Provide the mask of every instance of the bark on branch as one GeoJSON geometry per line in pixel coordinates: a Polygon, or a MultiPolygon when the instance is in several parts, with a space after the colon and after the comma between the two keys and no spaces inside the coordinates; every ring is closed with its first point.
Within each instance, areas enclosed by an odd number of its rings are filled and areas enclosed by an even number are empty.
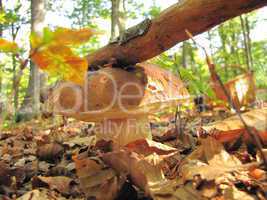
{"type": "Polygon", "coordinates": [[[189,39],[185,32],[185,29],[189,30],[193,35],[196,35],[206,31],[215,26],[229,19],[251,11],[264,6],[267,5],[267,0],[188,0],[183,0],[176,4],[175,4],[161,13],[158,17],[152,20],[150,24],[147,24],[147,29],[143,35],[132,38],[121,43],[117,42],[105,46],[94,53],[88,56],[89,67],[94,67],[99,65],[103,66],[111,61],[116,59],[117,63],[121,66],[131,65],[137,63],[142,62],[156,56],[180,42],[189,39]]]}

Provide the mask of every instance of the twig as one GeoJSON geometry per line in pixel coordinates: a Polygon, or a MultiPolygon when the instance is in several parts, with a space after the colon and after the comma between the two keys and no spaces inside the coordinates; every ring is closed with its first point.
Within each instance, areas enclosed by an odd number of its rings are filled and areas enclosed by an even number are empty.
{"type": "Polygon", "coordinates": [[[221,80],[216,71],[215,72],[214,76],[215,75],[224,93],[227,98],[228,102],[233,109],[234,109],[236,113],[243,125],[249,135],[255,143],[259,151],[264,163],[266,169],[267,167],[267,159],[265,155],[262,150],[263,147],[262,146],[260,139],[258,135],[258,133],[253,134],[253,133],[252,129],[248,126],[240,112],[237,108],[235,104],[233,102],[230,95],[229,94],[221,80]]]}
{"type": "Polygon", "coordinates": [[[183,131],[182,128],[181,123],[182,125],[181,121],[180,106],[181,105],[177,105],[175,115],[175,129],[177,133],[178,131],[178,136],[182,137],[181,136],[183,131]]]}
{"type": "Polygon", "coordinates": [[[16,75],[14,81],[14,88],[10,95],[11,99],[19,90],[19,84],[21,80],[21,78],[23,74],[24,69],[27,67],[29,62],[34,54],[38,51],[41,46],[39,47],[38,47],[32,50],[32,53],[31,51],[26,59],[23,59],[19,54],[15,54],[15,58],[17,59],[20,64],[19,66],[19,70],[16,75]]]}
{"type": "Polygon", "coordinates": [[[209,66],[209,67],[214,69],[214,73],[215,77],[217,80],[225,95],[230,106],[234,109],[236,113],[243,125],[249,135],[255,143],[259,151],[264,163],[266,169],[267,167],[267,159],[265,155],[262,150],[262,148],[263,148],[259,137],[256,131],[255,135],[249,126],[247,124],[241,114],[239,110],[233,102],[231,97],[227,90],[226,89],[221,79],[217,73],[215,69],[215,65],[214,64],[208,55],[208,54],[205,48],[198,44],[197,43],[193,38],[192,34],[187,30],[186,31],[187,35],[193,40],[193,42],[204,50],[206,57],[207,63],[209,66]]]}
{"type": "Polygon", "coordinates": [[[14,84],[16,88],[19,83],[23,74],[24,69],[26,68],[30,60],[34,54],[38,51],[40,47],[38,48],[33,49],[33,50],[26,59],[21,58],[19,54],[16,54],[15,56],[18,60],[20,63],[20,67],[18,72],[15,78],[15,82],[14,84]]]}

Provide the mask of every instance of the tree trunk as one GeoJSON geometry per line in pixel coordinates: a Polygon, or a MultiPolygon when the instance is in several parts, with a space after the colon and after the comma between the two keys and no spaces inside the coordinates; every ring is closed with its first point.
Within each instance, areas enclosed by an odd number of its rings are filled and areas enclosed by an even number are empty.
{"type": "Polygon", "coordinates": [[[210,55],[212,59],[214,53],[213,49],[212,40],[212,32],[211,31],[207,31],[209,43],[210,55]]]}
{"type": "MultiPolygon", "coordinates": [[[[2,93],[2,66],[0,66],[0,97],[2,93]]],[[[0,24],[0,37],[4,36],[3,35],[3,27],[1,23],[0,24]]],[[[3,10],[3,5],[2,0],[0,0],[0,12],[4,11],[3,10]]],[[[1,114],[1,110],[0,112],[1,114]]],[[[0,103],[1,104],[1,101],[0,103]]],[[[0,106],[1,108],[1,105],[0,106]]]]}
{"type": "Polygon", "coordinates": [[[267,0],[234,0],[230,1],[222,0],[185,0],[175,4],[163,12],[156,18],[151,21],[147,20],[137,27],[129,29],[124,34],[119,37],[121,38],[118,42],[114,42],[100,49],[94,53],[88,56],[89,67],[96,67],[100,65],[104,65],[110,63],[110,61],[115,59],[117,61],[117,65],[124,66],[142,62],[156,56],[180,42],[189,39],[185,31],[187,29],[194,35],[201,33],[227,20],[261,7],[267,5],[267,0]]]}
{"type": "MultiPolygon", "coordinates": [[[[28,119],[38,115],[40,112],[40,90],[43,86],[44,85],[45,75],[39,71],[37,67],[32,63],[31,62],[30,70],[30,74],[28,86],[26,95],[25,96],[22,107],[21,106],[21,111],[26,112],[27,116],[24,116],[28,119]]],[[[45,13],[45,0],[31,0],[31,30],[32,32],[36,32],[37,34],[41,34],[44,27],[45,13]]]]}
{"type": "MultiPolygon", "coordinates": [[[[229,71],[228,67],[231,65],[241,66],[240,59],[239,60],[238,43],[238,35],[235,31],[231,31],[230,34],[231,41],[229,45],[230,45],[230,53],[231,57],[230,62],[226,67],[227,74],[229,74],[230,69],[229,71]]],[[[234,30],[234,27],[237,25],[234,23],[230,23],[230,30],[234,30]]],[[[236,77],[238,75],[237,68],[234,68],[233,72],[236,77]]]]}
{"type": "MultiPolygon", "coordinates": [[[[4,36],[3,35],[3,27],[1,23],[0,24],[0,37],[4,36]]],[[[0,12],[3,12],[3,4],[2,0],[0,0],[0,12]]]]}
{"type": "Polygon", "coordinates": [[[246,60],[246,64],[249,71],[251,69],[251,65],[249,53],[249,48],[247,38],[247,32],[246,28],[245,21],[242,15],[241,14],[240,19],[241,25],[243,37],[244,52],[246,60]]]}
{"type": "Polygon", "coordinates": [[[187,42],[185,42],[187,41],[183,42],[182,49],[182,64],[183,68],[185,68],[186,70],[187,66],[187,42]]]}
{"type": "Polygon", "coordinates": [[[229,53],[227,52],[226,43],[227,45],[226,39],[227,35],[224,32],[224,25],[221,25],[218,29],[220,40],[222,45],[223,57],[224,67],[224,71],[225,75],[224,76],[226,80],[228,78],[228,74],[227,65],[231,64],[229,62],[229,53]]]}
{"type": "MultiPolygon", "coordinates": [[[[17,71],[16,73],[17,67],[17,61],[15,56],[13,53],[12,58],[12,64],[13,78],[12,82],[13,80],[13,89],[14,93],[13,98],[14,110],[14,114],[16,115],[18,107],[19,97],[19,84],[16,83],[16,77],[17,71]]],[[[18,32],[20,28],[21,27],[15,27],[15,26],[12,22],[11,27],[12,41],[15,42],[18,32]]]]}
{"type": "Polygon", "coordinates": [[[125,29],[125,17],[123,5],[123,0],[111,0],[112,5],[111,20],[111,36],[110,41],[113,41],[118,35],[123,33],[125,29]]]}
{"type": "Polygon", "coordinates": [[[250,69],[253,70],[253,61],[252,52],[251,41],[250,32],[250,28],[248,16],[245,16],[245,20],[246,34],[248,46],[248,49],[250,61],[250,69]]]}

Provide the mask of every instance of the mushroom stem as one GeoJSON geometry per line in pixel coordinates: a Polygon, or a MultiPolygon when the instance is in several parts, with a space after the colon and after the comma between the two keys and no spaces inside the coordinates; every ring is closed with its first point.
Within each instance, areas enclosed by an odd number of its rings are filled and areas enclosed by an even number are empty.
{"type": "Polygon", "coordinates": [[[148,118],[147,116],[140,116],[142,117],[135,118],[113,119],[107,119],[97,124],[96,125],[96,130],[95,128],[97,139],[98,140],[105,140],[109,141],[109,140],[113,141],[115,149],[117,147],[121,147],[133,141],[140,139],[152,139],[151,131],[150,128],[148,118]]]}

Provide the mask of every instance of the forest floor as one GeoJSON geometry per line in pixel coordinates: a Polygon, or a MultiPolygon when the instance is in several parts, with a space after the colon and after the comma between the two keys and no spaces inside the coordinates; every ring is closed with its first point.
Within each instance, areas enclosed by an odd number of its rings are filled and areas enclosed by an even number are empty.
{"type": "MultiPolygon", "coordinates": [[[[205,112],[200,114],[181,115],[175,126],[173,115],[165,115],[151,121],[151,128],[155,142],[141,141],[128,146],[128,150],[121,151],[117,156],[118,162],[125,161],[126,165],[134,165],[122,168],[127,175],[123,176],[118,168],[106,164],[102,158],[107,154],[106,159],[110,161],[115,158],[114,154],[110,153],[108,149],[109,143],[96,143],[92,124],[70,120],[66,123],[60,125],[52,123],[52,119],[38,120],[22,123],[0,133],[0,200],[6,200],[15,199],[24,200],[51,199],[55,200],[62,199],[85,199],[84,194],[93,194],[99,199],[110,199],[114,198],[124,200],[141,200],[150,199],[145,195],[149,195],[158,200],[181,199],[214,199],[218,200],[245,199],[266,199],[267,193],[267,175],[259,153],[252,140],[242,136],[227,141],[223,140],[223,145],[218,141],[218,137],[211,137],[202,130],[205,125],[215,121],[219,122],[233,114],[229,112],[205,112]],[[127,152],[131,148],[131,155],[135,153],[145,155],[127,163],[127,152]],[[144,168],[140,161],[147,162],[144,168]],[[160,169],[157,166],[156,162],[160,162],[160,169]]],[[[265,126],[266,119],[254,119],[255,126],[265,126]]],[[[267,155],[267,149],[262,149],[263,154],[267,155]]],[[[239,130],[238,134],[243,132],[239,130]]]]}

